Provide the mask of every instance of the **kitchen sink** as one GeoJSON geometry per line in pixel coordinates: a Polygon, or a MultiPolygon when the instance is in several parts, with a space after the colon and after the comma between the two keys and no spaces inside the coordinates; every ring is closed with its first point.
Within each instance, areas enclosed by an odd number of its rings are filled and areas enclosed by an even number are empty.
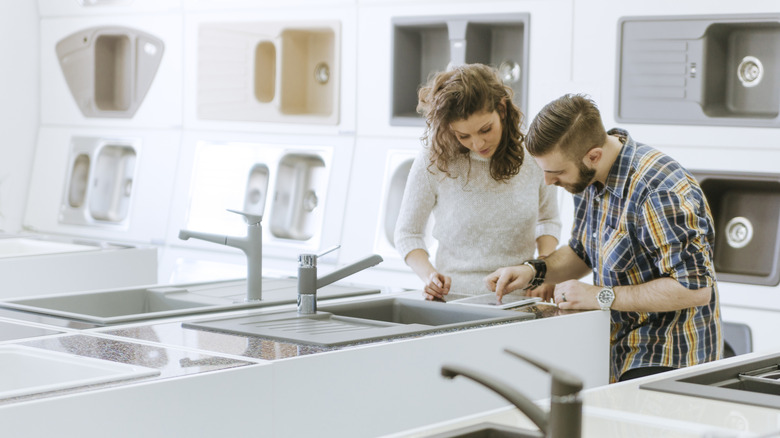
{"type": "Polygon", "coordinates": [[[522,429],[494,423],[481,423],[440,433],[430,436],[430,438],[542,438],[545,436],[539,431],[535,431],[522,429]]]}
{"type": "MultiPolygon", "coordinates": [[[[297,278],[263,278],[263,298],[259,301],[246,301],[246,281],[225,281],[96,291],[51,295],[22,299],[0,301],[0,307],[107,325],[142,320],[210,312],[255,308],[295,303],[297,299],[297,278]]],[[[368,294],[379,293],[378,289],[364,288],[333,284],[320,289],[318,295],[320,299],[337,298],[368,294]]]]}
{"type": "Polygon", "coordinates": [[[394,297],[320,306],[316,314],[299,314],[295,312],[280,312],[188,322],[183,323],[183,327],[248,336],[268,338],[285,342],[326,346],[333,346],[379,340],[495,323],[533,319],[534,315],[530,313],[426,301],[394,297]]]}
{"type": "Polygon", "coordinates": [[[641,385],[640,388],[690,396],[719,400],[750,405],[780,409],[780,356],[776,354],[772,356],[761,357],[731,365],[725,365],[654,381],[641,385]]]}
{"type": "Polygon", "coordinates": [[[9,345],[0,346],[0,395],[0,399],[24,396],[111,382],[159,375],[159,370],[59,352],[18,345],[9,345]]]}

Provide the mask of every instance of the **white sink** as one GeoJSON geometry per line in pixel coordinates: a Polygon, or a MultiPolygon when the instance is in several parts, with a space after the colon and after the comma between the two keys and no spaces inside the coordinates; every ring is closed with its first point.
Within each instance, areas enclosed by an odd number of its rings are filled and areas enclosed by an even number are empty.
{"type": "Polygon", "coordinates": [[[0,349],[0,399],[37,394],[104,383],[159,375],[159,370],[59,352],[18,345],[2,345],[0,349]]]}
{"type": "Polygon", "coordinates": [[[95,245],[86,245],[62,242],[48,241],[19,237],[17,238],[6,238],[0,239],[0,258],[41,255],[48,254],[57,254],[73,252],[90,251],[95,251],[101,248],[95,245]]]}

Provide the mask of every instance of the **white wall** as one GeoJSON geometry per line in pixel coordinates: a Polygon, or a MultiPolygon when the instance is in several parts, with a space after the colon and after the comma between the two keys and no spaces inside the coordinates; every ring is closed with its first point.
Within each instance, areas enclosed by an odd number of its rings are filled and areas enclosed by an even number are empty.
{"type": "Polygon", "coordinates": [[[0,53],[2,57],[0,64],[0,158],[0,231],[14,232],[20,229],[30,175],[40,111],[39,104],[39,22],[37,2],[31,1],[2,1],[0,5],[0,53]]]}

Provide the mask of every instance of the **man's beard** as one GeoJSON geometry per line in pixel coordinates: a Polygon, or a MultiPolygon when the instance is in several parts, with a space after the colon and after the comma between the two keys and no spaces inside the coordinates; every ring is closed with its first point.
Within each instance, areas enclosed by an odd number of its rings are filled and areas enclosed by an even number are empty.
{"type": "Polygon", "coordinates": [[[590,169],[583,164],[582,162],[578,161],[579,179],[573,184],[561,184],[559,185],[569,192],[575,194],[581,193],[591,184],[596,173],[596,169],[590,169]]]}

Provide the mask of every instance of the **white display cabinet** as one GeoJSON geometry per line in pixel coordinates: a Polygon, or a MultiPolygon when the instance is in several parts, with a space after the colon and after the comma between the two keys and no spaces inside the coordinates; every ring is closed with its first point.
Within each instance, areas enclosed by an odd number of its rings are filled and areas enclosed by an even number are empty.
{"type": "Polygon", "coordinates": [[[133,130],[41,127],[39,133],[23,225],[30,230],[61,235],[80,236],[124,242],[159,243],[164,241],[170,202],[174,194],[175,166],[180,148],[180,133],[176,131],[152,130],[133,130]]]}
{"type": "MultiPolygon", "coordinates": [[[[356,145],[355,158],[356,165],[351,170],[350,181],[360,181],[349,190],[343,226],[342,239],[341,260],[347,261],[368,253],[376,253],[383,257],[384,261],[369,272],[354,274],[355,279],[378,280],[386,287],[420,288],[422,283],[400,257],[394,245],[393,235],[411,163],[423,148],[417,139],[359,138],[356,145]]],[[[432,261],[435,254],[435,242],[431,238],[430,245],[432,261]]],[[[433,224],[432,219],[429,223],[429,232],[433,224]]]]}
{"type": "Polygon", "coordinates": [[[318,5],[305,8],[262,8],[257,6],[238,12],[223,11],[185,13],[184,38],[189,42],[185,47],[184,89],[184,121],[186,129],[315,134],[349,134],[355,131],[356,33],[356,8],[318,5]]]}
{"type": "Polygon", "coordinates": [[[144,128],[161,128],[180,127],[182,123],[182,14],[150,14],[113,16],[58,18],[45,18],[41,20],[40,60],[41,70],[46,73],[41,77],[41,124],[46,125],[89,126],[99,127],[106,126],[144,128]]]}
{"type": "Polygon", "coordinates": [[[71,0],[67,1],[59,0],[38,0],[38,9],[41,17],[72,16],[121,15],[140,13],[163,12],[176,11],[181,9],[182,0],[71,0]]]}
{"type": "MultiPolygon", "coordinates": [[[[240,250],[193,239],[183,241],[178,238],[179,230],[185,229],[216,234],[246,236],[246,225],[240,216],[226,210],[242,210],[262,215],[264,270],[276,266],[271,259],[278,259],[277,265],[294,273],[297,266],[297,256],[302,253],[315,253],[340,244],[353,150],[353,139],[343,137],[277,136],[254,134],[202,132],[186,132],[176,185],[178,193],[170,207],[171,221],[166,241],[170,248],[197,249],[224,254],[224,261],[246,264],[245,258],[240,250]]],[[[340,256],[336,253],[323,258],[322,263],[330,263],[340,256]]]]}

